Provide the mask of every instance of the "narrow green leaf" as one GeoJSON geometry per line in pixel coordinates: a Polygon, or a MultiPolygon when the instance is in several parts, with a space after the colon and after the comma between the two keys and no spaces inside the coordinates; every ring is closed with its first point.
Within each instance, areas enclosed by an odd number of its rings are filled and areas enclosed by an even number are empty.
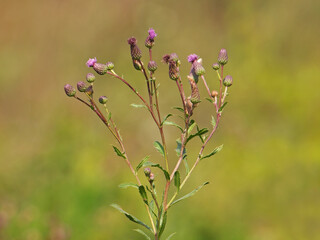
{"type": "Polygon", "coordinates": [[[212,152],[207,155],[204,156],[199,159],[201,160],[207,158],[208,158],[214,155],[220,151],[222,150],[223,146],[223,144],[215,148],[212,152]]]}
{"type": "Polygon", "coordinates": [[[147,160],[151,157],[149,156],[145,156],[147,157],[143,158],[141,162],[140,162],[136,168],[135,172],[137,173],[138,171],[143,165],[146,161],[149,161],[147,160]]]}
{"type": "Polygon", "coordinates": [[[146,108],[147,110],[147,107],[145,105],[141,104],[130,104],[130,106],[137,108],[146,108]]]}
{"type": "MultiPolygon", "coordinates": [[[[178,157],[180,156],[181,149],[182,147],[181,140],[179,139],[176,140],[177,146],[176,150],[175,150],[178,157]]],[[[186,148],[184,148],[183,153],[184,156],[186,153],[186,148]]]]}
{"type": "Polygon", "coordinates": [[[189,167],[186,156],[184,159],[183,157],[184,167],[185,165],[186,174],[188,174],[190,170],[189,167]]]}
{"type": "Polygon", "coordinates": [[[139,186],[137,184],[131,183],[123,183],[121,184],[117,187],[124,189],[128,188],[129,187],[133,187],[138,189],[139,186]]]}
{"type": "Polygon", "coordinates": [[[215,125],[216,127],[216,122],[214,116],[212,116],[211,123],[214,129],[215,125]]]}
{"type": "Polygon", "coordinates": [[[171,121],[166,121],[165,120],[164,125],[174,126],[180,129],[181,131],[182,133],[183,131],[182,127],[181,127],[177,124],[171,121]]]}
{"type": "Polygon", "coordinates": [[[192,196],[197,192],[204,186],[210,183],[208,182],[206,182],[200,186],[199,187],[195,189],[191,192],[182,197],[178,199],[173,202],[172,203],[170,206],[170,207],[179,202],[183,200],[192,196]]]}
{"type": "Polygon", "coordinates": [[[144,236],[147,240],[151,240],[151,238],[145,233],[141,230],[139,229],[133,229],[133,231],[135,231],[139,233],[144,236]]]}
{"type": "Polygon", "coordinates": [[[108,121],[110,121],[112,115],[110,111],[107,118],[108,121]]]}
{"type": "Polygon", "coordinates": [[[126,157],[125,156],[117,147],[113,146],[113,148],[117,155],[125,159],[126,157]]]}
{"type": "Polygon", "coordinates": [[[180,107],[172,107],[172,108],[177,110],[183,113],[184,113],[184,109],[180,107]]]}
{"type": "Polygon", "coordinates": [[[139,192],[144,202],[148,205],[148,199],[147,194],[145,190],[144,186],[140,185],[142,186],[139,186],[139,192]]]}
{"type": "Polygon", "coordinates": [[[159,235],[158,233],[159,238],[160,238],[165,228],[167,220],[167,210],[162,216],[160,220],[160,222],[159,235]]]}
{"type": "Polygon", "coordinates": [[[207,100],[211,103],[215,102],[210,98],[204,98],[207,100]]]}
{"type": "Polygon", "coordinates": [[[116,209],[120,212],[122,213],[131,221],[141,225],[148,229],[148,230],[152,232],[151,228],[140,220],[123,210],[119,205],[115,204],[111,204],[110,206],[116,209]]]}
{"type": "Polygon", "coordinates": [[[148,161],[144,163],[143,166],[144,167],[148,166],[155,167],[159,168],[164,173],[166,180],[169,180],[170,178],[170,176],[168,172],[159,165],[161,164],[156,164],[148,161]]]}
{"type": "Polygon", "coordinates": [[[164,157],[165,153],[164,154],[164,149],[161,143],[157,141],[155,141],[154,144],[154,146],[160,154],[164,157]]]}
{"type": "Polygon", "coordinates": [[[188,137],[187,142],[188,142],[192,139],[197,136],[201,137],[202,135],[208,132],[208,129],[207,128],[203,128],[203,129],[198,130],[198,132],[194,134],[192,134],[188,137]]]}
{"type": "Polygon", "coordinates": [[[173,233],[169,235],[166,239],[166,240],[170,240],[176,233],[173,233]]]}
{"type": "Polygon", "coordinates": [[[176,171],[174,175],[174,184],[177,188],[177,191],[181,190],[180,189],[180,175],[179,171],[176,171]]]}
{"type": "Polygon", "coordinates": [[[164,119],[161,124],[161,127],[163,125],[170,116],[172,116],[172,114],[168,114],[164,119]]]}
{"type": "Polygon", "coordinates": [[[195,122],[191,123],[191,124],[188,129],[188,136],[190,134],[193,129],[196,125],[196,123],[195,122]]]}
{"type": "Polygon", "coordinates": [[[224,102],[222,106],[219,108],[218,112],[222,112],[222,111],[227,104],[229,102],[224,102]]]}

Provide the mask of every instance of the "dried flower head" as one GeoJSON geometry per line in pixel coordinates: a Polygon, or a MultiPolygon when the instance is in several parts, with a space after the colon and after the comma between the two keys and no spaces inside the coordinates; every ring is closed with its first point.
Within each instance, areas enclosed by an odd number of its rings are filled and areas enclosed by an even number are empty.
{"type": "Polygon", "coordinates": [[[79,91],[80,92],[85,92],[87,87],[86,86],[84,82],[83,81],[79,81],[77,84],[77,88],[79,91]]]}
{"type": "Polygon", "coordinates": [[[108,69],[107,65],[106,64],[96,63],[95,63],[93,67],[93,68],[99,75],[103,75],[106,74],[106,73],[108,69]]]}
{"type": "Polygon", "coordinates": [[[65,92],[67,96],[71,97],[75,96],[76,92],[76,91],[73,86],[69,85],[71,84],[66,84],[64,87],[65,92]]]}
{"type": "Polygon", "coordinates": [[[85,93],[89,95],[90,96],[94,95],[93,94],[93,87],[91,84],[90,86],[86,88],[85,93]]]}
{"type": "Polygon", "coordinates": [[[218,63],[222,65],[225,65],[228,61],[228,57],[226,49],[222,48],[219,53],[218,58],[218,63]]]}
{"type": "Polygon", "coordinates": [[[89,67],[93,67],[94,65],[97,61],[96,57],[94,58],[89,58],[89,59],[86,63],[87,66],[89,67]]]}
{"type": "Polygon", "coordinates": [[[191,99],[190,99],[193,104],[194,108],[195,107],[201,102],[200,97],[199,91],[198,87],[196,83],[192,78],[188,78],[189,80],[189,82],[191,86],[191,99]]]}
{"type": "Polygon", "coordinates": [[[130,46],[131,55],[132,59],[137,60],[141,59],[142,55],[141,51],[138,47],[137,45],[137,41],[136,38],[132,37],[128,39],[128,43],[130,46]]]}
{"type": "Polygon", "coordinates": [[[211,96],[214,98],[218,96],[218,92],[214,90],[211,92],[211,96]]]}
{"type": "Polygon", "coordinates": [[[169,54],[167,54],[162,57],[162,61],[167,64],[168,64],[171,57],[169,54]]]}
{"type": "Polygon", "coordinates": [[[177,66],[176,62],[175,62],[171,60],[169,60],[169,75],[170,79],[175,80],[176,80],[180,77],[179,70],[178,66],[177,66]]]}

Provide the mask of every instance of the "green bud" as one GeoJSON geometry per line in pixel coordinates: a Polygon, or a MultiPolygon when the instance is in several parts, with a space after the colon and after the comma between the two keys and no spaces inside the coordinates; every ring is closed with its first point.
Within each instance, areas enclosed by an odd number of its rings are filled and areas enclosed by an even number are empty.
{"type": "Polygon", "coordinates": [[[64,87],[65,92],[67,96],[72,97],[74,97],[76,93],[76,91],[73,86],[69,85],[71,84],[66,84],[64,87]]]}
{"type": "Polygon", "coordinates": [[[155,61],[150,61],[148,64],[148,70],[151,72],[155,72],[157,69],[157,65],[155,61]]]}
{"type": "Polygon", "coordinates": [[[221,66],[217,63],[214,63],[212,66],[212,67],[214,70],[218,70],[220,67],[221,66]]]}
{"type": "Polygon", "coordinates": [[[99,98],[99,102],[102,104],[106,104],[108,100],[109,99],[105,96],[100,96],[99,98]]]}
{"type": "Polygon", "coordinates": [[[136,70],[141,70],[142,68],[142,67],[139,61],[134,59],[133,60],[133,65],[136,70]]]}
{"type": "Polygon", "coordinates": [[[87,87],[86,86],[84,82],[83,81],[79,81],[77,84],[77,88],[79,91],[80,92],[85,92],[87,87]]]}
{"type": "Polygon", "coordinates": [[[227,75],[223,80],[223,82],[224,86],[229,87],[233,84],[233,80],[231,76],[229,75],[227,75]]]}
{"type": "Polygon", "coordinates": [[[149,168],[145,168],[144,170],[145,176],[149,178],[151,173],[151,169],[149,168]]]}
{"type": "Polygon", "coordinates": [[[107,62],[106,65],[107,66],[107,70],[112,70],[114,68],[114,64],[111,62],[107,62]]]}
{"type": "Polygon", "coordinates": [[[218,63],[222,65],[225,65],[228,61],[228,57],[226,49],[225,50],[224,48],[220,50],[218,57],[218,63]]]}
{"type": "Polygon", "coordinates": [[[95,81],[95,77],[93,73],[88,73],[86,76],[86,78],[87,82],[92,83],[95,81]]]}

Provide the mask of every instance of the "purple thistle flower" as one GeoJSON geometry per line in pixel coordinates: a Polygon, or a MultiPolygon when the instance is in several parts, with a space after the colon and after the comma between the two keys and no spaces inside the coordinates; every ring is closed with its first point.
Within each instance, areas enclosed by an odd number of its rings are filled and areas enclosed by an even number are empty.
{"type": "Polygon", "coordinates": [[[188,62],[192,63],[198,59],[199,57],[195,54],[190,54],[187,59],[188,59],[188,62]]]}
{"type": "Polygon", "coordinates": [[[152,28],[151,27],[148,31],[149,35],[149,38],[152,40],[158,35],[156,34],[154,29],[152,28]]]}
{"type": "Polygon", "coordinates": [[[93,67],[93,66],[97,61],[96,57],[94,58],[89,58],[89,59],[86,64],[88,67],[93,67]]]}

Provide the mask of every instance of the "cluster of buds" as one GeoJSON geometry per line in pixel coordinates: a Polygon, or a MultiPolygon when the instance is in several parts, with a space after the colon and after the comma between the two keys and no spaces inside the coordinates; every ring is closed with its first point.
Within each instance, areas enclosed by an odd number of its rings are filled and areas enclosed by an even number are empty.
{"type": "Polygon", "coordinates": [[[145,168],[144,171],[145,175],[147,178],[150,184],[153,184],[155,177],[153,173],[152,173],[150,168],[145,168]]]}

